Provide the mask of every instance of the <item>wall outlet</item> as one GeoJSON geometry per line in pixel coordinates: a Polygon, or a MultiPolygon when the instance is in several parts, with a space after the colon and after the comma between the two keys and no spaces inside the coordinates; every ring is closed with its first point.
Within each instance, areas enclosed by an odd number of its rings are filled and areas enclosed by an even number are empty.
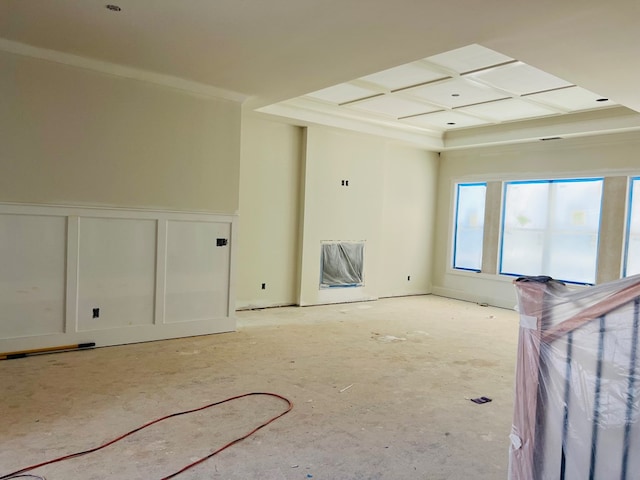
{"type": "Polygon", "coordinates": [[[93,308],[92,311],[92,318],[97,319],[95,318],[99,318],[100,314],[100,309],[98,308],[93,308]]]}
{"type": "Polygon", "coordinates": [[[410,276],[407,276],[407,281],[410,281],[410,276]]]}
{"type": "Polygon", "coordinates": [[[264,290],[266,289],[266,283],[262,283],[261,285],[261,289],[264,290]]]}

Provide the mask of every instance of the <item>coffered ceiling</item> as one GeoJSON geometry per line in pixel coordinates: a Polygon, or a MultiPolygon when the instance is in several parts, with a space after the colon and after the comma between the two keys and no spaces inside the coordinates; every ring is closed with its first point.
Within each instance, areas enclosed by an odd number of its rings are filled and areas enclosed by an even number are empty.
{"type": "Polygon", "coordinates": [[[382,121],[399,128],[412,127],[433,133],[465,128],[497,124],[606,108],[617,106],[616,102],[512,58],[477,44],[473,44],[379,72],[310,93],[284,103],[301,109],[314,110],[368,122],[382,121]]]}
{"type": "MultiPolygon", "coordinates": [[[[575,121],[575,113],[582,113],[581,120],[586,116],[600,115],[600,111],[607,109],[612,116],[627,114],[630,121],[624,128],[640,128],[640,124],[633,112],[604,96],[586,89],[513,58],[477,44],[472,44],[351,80],[262,108],[261,111],[277,114],[281,112],[286,116],[302,120],[315,118],[318,123],[333,124],[340,119],[351,122],[352,128],[366,132],[370,126],[379,125],[397,133],[422,134],[426,144],[442,150],[452,147],[445,140],[454,131],[476,129],[480,127],[522,125],[526,121],[555,117],[554,131],[542,130],[536,135],[529,135],[518,140],[546,139],[551,135],[588,135],[605,131],[620,131],[620,125],[608,128],[604,122],[594,122],[590,127],[569,133],[560,126],[565,122],[569,124],[575,121]],[[314,114],[323,116],[321,121],[314,114]]],[[[478,141],[476,132],[474,143],[465,146],[476,146],[478,141]]]]}

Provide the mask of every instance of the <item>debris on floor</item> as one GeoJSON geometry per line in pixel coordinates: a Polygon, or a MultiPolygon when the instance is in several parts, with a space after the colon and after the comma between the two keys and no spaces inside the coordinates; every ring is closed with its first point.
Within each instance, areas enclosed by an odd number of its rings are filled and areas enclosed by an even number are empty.
{"type": "Polygon", "coordinates": [[[386,335],[382,336],[382,335],[376,332],[372,332],[372,337],[370,338],[373,338],[383,343],[390,343],[395,342],[406,341],[407,339],[403,337],[398,337],[391,335],[386,335]]]}
{"type": "Polygon", "coordinates": [[[473,402],[477,404],[482,404],[487,403],[492,401],[492,399],[484,396],[481,397],[469,399],[473,402]]]}

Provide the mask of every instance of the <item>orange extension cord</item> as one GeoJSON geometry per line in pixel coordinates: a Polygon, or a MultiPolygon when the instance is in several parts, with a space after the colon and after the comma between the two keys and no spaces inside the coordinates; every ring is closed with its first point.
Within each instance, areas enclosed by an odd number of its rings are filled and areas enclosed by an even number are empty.
{"type": "Polygon", "coordinates": [[[112,440],[97,447],[83,451],[74,453],[20,469],[14,472],[0,476],[0,480],[6,480],[20,476],[24,473],[40,467],[89,454],[107,447],[150,426],[167,419],[200,411],[238,399],[251,396],[269,396],[277,398],[287,403],[287,409],[278,415],[271,418],[244,435],[228,443],[220,448],[173,473],[160,479],[167,480],[175,477],[189,469],[211,458],[224,450],[241,441],[247,438],[292,410],[293,404],[290,400],[278,394],[265,392],[252,392],[228,398],[224,400],[208,404],[201,407],[190,410],[174,413],[157,419],[147,423],[112,440]]]}

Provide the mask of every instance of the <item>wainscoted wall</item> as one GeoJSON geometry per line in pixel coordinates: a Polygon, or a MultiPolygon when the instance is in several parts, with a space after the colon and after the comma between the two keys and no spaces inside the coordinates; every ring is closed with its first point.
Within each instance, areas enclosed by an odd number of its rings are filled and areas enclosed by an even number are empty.
{"type": "Polygon", "coordinates": [[[0,352],[90,342],[100,346],[231,331],[235,329],[233,280],[235,249],[236,217],[231,215],[124,209],[81,208],[62,206],[0,204],[0,352]]]}

